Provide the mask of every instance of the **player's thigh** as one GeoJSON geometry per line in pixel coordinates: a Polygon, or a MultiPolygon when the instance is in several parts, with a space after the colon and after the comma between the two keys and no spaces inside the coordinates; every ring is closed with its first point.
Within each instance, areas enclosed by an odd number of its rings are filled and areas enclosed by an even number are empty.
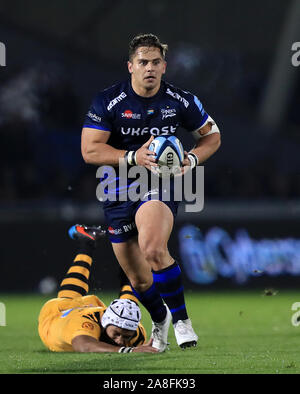
{"type": "Polygon", "coordinates": [[[173,228],[174,220],[173,214],[168,206],[162,202],[157,200],[152,200],[141,205],[136,214],[135,219],[139,235],[138,238],[140,249],[144,255],[155,254],[168,254],[167,244],[173,228]]]}
{"type": "Polygon", "coordinates": [[[116,257],[120,265],[124,271],[130,281],[132,286],[137,290],[142,291],[150,286],[151,286],[153,279],[150,265],[147,262],[141,252],[138,242],[137,237],[134,237],[125,242],[116,243],[112,243],[113,250],[116,257]]]}

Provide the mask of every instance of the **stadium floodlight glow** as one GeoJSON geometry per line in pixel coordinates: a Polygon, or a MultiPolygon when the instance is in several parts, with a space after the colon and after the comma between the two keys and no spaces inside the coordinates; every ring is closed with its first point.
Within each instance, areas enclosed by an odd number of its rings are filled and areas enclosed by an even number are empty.
{"type": "Polygon", "coordinates": [[[0,66],[4,67],[5,65],[6,67],[6,47],[4,43],[0,42],[0,66]]]}

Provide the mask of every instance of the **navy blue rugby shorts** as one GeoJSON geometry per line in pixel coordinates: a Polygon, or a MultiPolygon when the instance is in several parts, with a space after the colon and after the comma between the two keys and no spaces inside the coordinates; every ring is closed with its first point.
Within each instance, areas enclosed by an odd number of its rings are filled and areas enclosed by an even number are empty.
{"type": "Polygon", "coordinates": [[[170,209],[175,219],[180,201],[161,201],[163,200],[160,192],[156,189],[147,193],[143,200],[133,201],[118,201],[112,202],[108,201],[104,202],[104,211],[106,222],[108,229],[108,237],[112,243],[118,243],[125,242],[138,234],[135,222],[135,216],[137,211],[141,205],[150,200],[159,200],[166,204],[170,209]]]}

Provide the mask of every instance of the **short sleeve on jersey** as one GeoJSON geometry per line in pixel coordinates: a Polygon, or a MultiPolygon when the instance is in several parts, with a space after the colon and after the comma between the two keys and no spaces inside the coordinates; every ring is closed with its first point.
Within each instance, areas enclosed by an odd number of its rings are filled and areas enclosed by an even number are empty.
{"type": "Polygon", "coordinates": [[[101,95],[97,95],[94,99],[87,113],[85,118],[83,127],[93,128],[95,129],[107,131],[112,131],[112,125],[109,118],[109,115],[102,99],[101,100],[101,95]]]}
{"type": "Polygon", "coordinates": [[[185,104],[185,110],[183,113],[183,123],[182,125],[186,130],[191,132],[197,130],[203,126],[206,122],[208,118],[208,115],[205,110],[202,104],[196,95],[188,94],[187,107],[185,104]]]}

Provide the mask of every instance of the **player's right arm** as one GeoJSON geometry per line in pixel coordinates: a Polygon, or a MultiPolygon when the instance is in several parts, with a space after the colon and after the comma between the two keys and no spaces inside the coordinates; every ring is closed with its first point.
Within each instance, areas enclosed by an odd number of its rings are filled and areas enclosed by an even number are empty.
{"type": "Polygon", "coordinates": [[[122,150],[116,149],[107,143],[111,133],[107,131],[86,127],[83,127],[82,131],[81,142],[81,150],[84,161],[88,164],[97,165],[110,165],[115,166],[119,165],[119,160],[125,156],[126,150],[122,150]]]}
{"type": "MultiPolygon", "coordinates": [[[[111,134],[111,132],[87,127],[83,127],[81,139],[81,150],[84,161],[88,164],[97,165],[104,165],[119,166],[119,160],[124,158],[126,150],[120,150],[113,147],[107,143],[111,134]]],[[[157,165],[153,156],[153,152],[148,149],[154,137],[152,136],[136,153],[136,161],[137,165],[145,166],[150,169],[150,165],[155,166],[157,165]]]]}
{"type": "Polygon", "coordinates": [[[108,165],[117,166],[119,163],[119,159],[124,157],[126,150],[116,149],[108,143],[110,137],[113,130],[113,125],[110,113],[107,108],[107,99],[105,94],[100,92],[93,100],[89,109],[85,117],[81,137],[81,152],[84,160],[87,164],[98,165],[108,165]]]}
{"type": "MultiPolygon", "coordinates": [[[[118,352],[121,347],[112,345],[102,341],[99,341],[93,337],[86,335],[78,335],[73,338],[72,343],[73,350],[76,352],[88,353],[90,352],[95,353],[118,352]]],[[[157,349],[152,347],[152,340],[146,344],[142,345],[133,348],[133,352],[154,353],[158,353],[157,349]]]]}
{"type": "MultiPolygon", "coordinates": [[[[118,166],[120,162],[124,157],[127,150],[117,149],[109,144],[109,139],[114,129],[113,119],[112,115],[108,109],[108,105],[107,98],[103,92],[95,97],[84,120],[81,139],[81,150],[84,161],[88,164],[97,165],[95,166],[105,165],[118,166]]],[[[153,139],[151,137],[146,143],[137,150],[135,156],[135,163],[138,165],[150,168],[150,164],[155,166],[156,165],[153,153],[148,148],[153,139]]],[[[130,156],[131,160],[133,156],[131,152],[130,156]]]]}

